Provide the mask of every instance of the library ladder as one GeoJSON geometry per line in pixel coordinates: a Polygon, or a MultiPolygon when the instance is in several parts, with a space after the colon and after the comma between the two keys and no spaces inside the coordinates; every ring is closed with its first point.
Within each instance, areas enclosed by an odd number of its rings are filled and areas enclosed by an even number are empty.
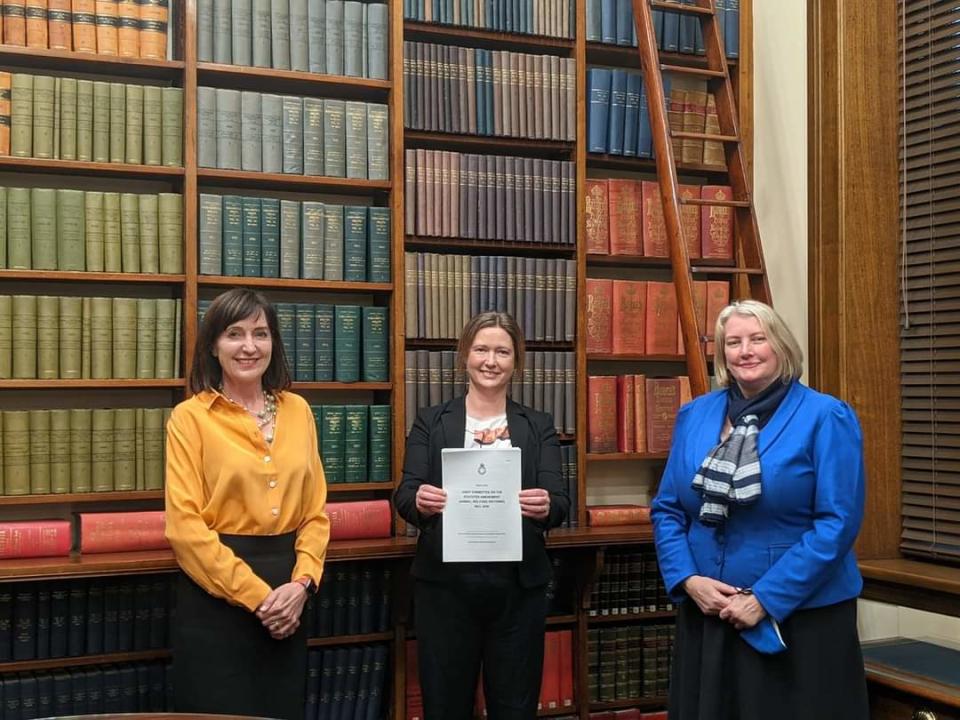
{"type": "Polygon", "coordinates": [[[709,391],[710,385],[704,352],[690,349],[703,347],[696,319],[692,273],[680,217],[680,206],[684,204],[730,207],[734,214],[734,263],[733,267],[709,268],[710,273],[724,273],[733,276],[732,298],[751,298],[770,303],[771,299],[765,271],[758,227],[749,179],[746,172],[736,103],[721,40],[722,32],[714,7],[714,0],[693,0],[694,5],[656,0],[638,0],[633,5],[644,84],[648,99],[658,178],[683,335],[692,392],[696,396],[709,391]],[[732,196],[730,200],[684,199],[679,194],[676,159],[672,147],[672,139],[719,142],[723,144],[732,196]],[[704,79],[715,98],[720,134],[670,131],[662,73],[704,79]],[[706,68],[661,63],[654,30],[653,9],[695,16],[701,26],[706,58],[706,68]]]}

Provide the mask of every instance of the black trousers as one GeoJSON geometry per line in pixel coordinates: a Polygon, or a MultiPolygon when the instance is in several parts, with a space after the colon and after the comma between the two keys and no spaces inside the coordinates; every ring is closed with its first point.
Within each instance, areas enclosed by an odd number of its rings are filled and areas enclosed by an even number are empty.
{"type": "MultiPolygon", "coordinates": [[[[253,613],[212,596],[181,571],[178,581],[173,664],[174,705],[176,712],[230,714],[294,720],[303,720],[305,703],[307,650],[305,628],[302,623],[295,634],[283,640],[274,640],[253,613]]],[[[247,562],[272,588],[289,581],[295,562],[295,533],[276,536],[220,536],[221,541],[247,562]]]]}
{"type": "Polygon", "coordinates": [[[867,720],[869,715],[864,668],[857,632],[855,598],[834,605],[798,611],[781,624],[781,632],[788,649],[776,655],[759,654],[743,641],[733,626],[715,617],[704,616],[693,601],[687,600],[679,606],[669,700],[669,720],[867,720]]]}
{"type": "Polygon", "coordinates": [[[542,673],[546,609],[546,587],[522,588],[517,580],[515,567],[491,565],[465,570],[455,582],[435,583],[417,580],[415,587],[415,611],[419,672],[425,720],[472,720],[478,679],[482,666],[484,695],[489,720],[531,720],[536,717],[542,673]]]}

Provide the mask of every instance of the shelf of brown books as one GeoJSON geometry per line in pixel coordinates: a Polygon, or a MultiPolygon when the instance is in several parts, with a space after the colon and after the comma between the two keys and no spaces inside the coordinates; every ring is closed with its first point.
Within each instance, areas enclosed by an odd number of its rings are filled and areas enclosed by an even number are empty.
{"type": "Polygon", "coordinates": [[[215,185],[220,186],[310,192],[326,192],[349,195],[369,195],[376,192],[388,192],[391,188],[391,182],[387,180],[372,180],[257,172],[208,168],[199,168],[197,172],[198,182],[205,186],[215,185]]]}
{"type": "Polygon", "coordinates": [[[95,176],[101,178],[113,178],[178,181],[184,177],[184,169],[180,167],[172,167],[157,165],[142,165],[119,163],[104,163],[4,156],[0,156],[0,171],[11,171],[82,176],[95,176]]]}
{"type": "Polygon", "coordinates": [[[227,286],[231,287],[242,286],[248,287],[281,290],[309,290],[333,292],[388,293],[393,291],[393,283],[385,283],[332,281],[301,279],[224,276],[214,276],[200,275],[197,280],[198,286],[227,286]]]}
{"type": "Polygon", "coordinates": [[[155,60],[36,48],[31,48],[2,45],[0,49],[0,66],[35,71],[45,70],[105,74],[144,79],[176,80],[182,77],[185,67],[185,62],[177,60],[155,60]]]}
{"type": "Polygon", "coordinates": [[[210,63],[197,63],[198,84],[226,88],[248,90],[268,89],[272,92],[307,95],[320,93],[341,98],[384,102],[392,86],[390,80],[383,80],[341,76],[277,69],[210,63]]]}
{"type": "Polygon", "coordinates": [[[392,390],[392,382],[334,382],[292,382],[292,390],[321,390],[368,391],[381,391],[392,390]]]}
{"type": "Polygon", "coordinates": [[[563,141],[538,140],[523,138],[479,136],[437,132],[405,130],[404,135],[405,145],[409,148],[424,148],[434,150],[452,150],[456,151],[560,159],[569,159],[575,148],[575,143],[563,141]]]}
{"type": "Polygon", "coordinates": [[[665,708],[668,700],[667,696],[653,696],[651,697],[645,697],[604,702],[590,702],[589,707],[590,711],[598,711],[636,708],[642,710],[649,710],[665,708]]]}
{"type": "Polygon", "coordinates": [[[672,610],[666,611],[645,612],[587,617],[587,625],[597,625],[644,622],[646,621],[673,620],[676,616],[676,612],[672,610]]]}
{"type": "Polygon", "coordinates": [[[392,641],[394,638],[394,633],[390,632],[381,632],[377,633],[373,633],[350,635],[341,635],[317,638],[310,638],[307,642],[308,647],[325,647],[382,642],[392,641]]]}
{"type": "Polygon", "coordinates": [[[0,673],[40,671],[65,668],[109,664],[162,660],[169,659],[172,654],[170,650],[163,649],[81,656],[52,658],[39,660],[25,660],[0,663],[0,673]]]}
{"type": "Polygon", "coordinates": [[[632,460],[643,461],[649,461],[666,460],[668,453],[636,453],[638,452],[626,453],[619,452],[617,453],[586,453],[586,460],[590,462],[617,461],[628,461],[632,460]]]}
{"type": "Polygon", "coordinates": [[[90,390],[105,389],[138,388],[142,389],[151,388],[181,388],[185,386],[185,381],[181,377],[171,379],[49,379],[45,380],[37,379],[8,379],[0,380],[0,390],[25,389],[86,389],[90,390]]]}
{"type": "Polygon", "coordinates": [[[490,252],[501,254],[532,256],[542,255],[555,256],[561,255],[573,257],[576,253],[576,249],[573,245],[554,243],[514,242],[490,240],[475,240],[471,239],[412,236],[406,236],[405,241],[405,246],[408,250],[441,251],[448,253],[455,252],[459,250],[473,252],[490,252]]]}
{"type": "MultiPolygon", "coordinates": [[[[656,170],[656,159],[594,153],[588,153],[587,158],[587,164],[589,168],[627,171],[647,173],[654,177],[656,170]]],[[[726,168],[715,165],[700,165],[677,163],[678,173],[681,177],[686,176],[692,176],[722,179],[728,177],[726,168]]]]}
{"type": "Polygon", "coordinates": [[[125,273],[74,271],[34,270],[13,270],[1,269],[0,274],[0,281],[27,281],[97,283],[126,283],[139,284],[143,283],[162,284],[179,284],[185,282],[185,276],[181,274],[125,273]]]}
{"type": "Polygon", "coordinates": [[[559,38],[497,31],[413,21],[404,21],[404,36],[405,40],[450,44],[468,44],[473,47],[498,50],[511,50],[568,56],[574,50],[575,40],[571,38],[559,38]]]}
{"type": "Polygon", "coordinates": [[[34,505],[71,504],[103,502],[155,501],[164,499],[164,492],[160,490],[132,490],[128,491],[95,492],[77,493],[52,493],[14,496],[10,495],[0,495],[0,507],[34,505]]]}

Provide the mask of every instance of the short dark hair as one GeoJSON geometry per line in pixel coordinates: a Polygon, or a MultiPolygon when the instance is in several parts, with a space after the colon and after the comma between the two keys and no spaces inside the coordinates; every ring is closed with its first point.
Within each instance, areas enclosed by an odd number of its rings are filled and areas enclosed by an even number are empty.
{"type": "Polygon", "coordinates": [[[219,388],[222,382],[222,368],[214,354],[215,344],[222,333],[232,324],[262,312],[266,320],[272,338],[272,350],[271,359],[262,379],[263,390],[274,392],[289,388],[291,383],[276,311],[269,301],[260,293],[246,288],[235,288],[223,293],[215,298],[204,315],[197,334],[189,384],[192,393],[219,388]]]}
{"type": "Polygon", "coordinates": [[[502,328],[511,338],[515,357],[514,362],[514,373],[522,372],[524,364],[525,351],[524,334],[516,321],[509,313],[493,311],[486,311],[473,316],[465,325],[458,340],[457,351],[457,368],[461,371],[466,370],[466,362],[474,339],[481,330],[492,327],[502,328]]]}

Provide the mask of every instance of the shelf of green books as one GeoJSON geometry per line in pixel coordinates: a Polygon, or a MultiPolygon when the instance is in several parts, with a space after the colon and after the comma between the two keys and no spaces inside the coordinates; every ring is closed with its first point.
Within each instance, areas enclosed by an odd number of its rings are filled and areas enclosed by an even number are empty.
{"type": "Polygon", "coordinates": [[[118,163],[102,163],[34,158],[26,158],[7,156],[0,156],[0,172],[7,171],[86,176],[95,176],[101,178],[115,178],[149,180],[180,181],[184,175],[184,169],[180,167],[172,167],[156,165],[142,165],[118,163]]]}
{"type": "Polygon", "coordinates": [[[363,391],[382,391],[391,390],[393,386],[391,382],[337,382],[292,382],[292,390],[323,390],[327,391],[334,390],[363,391]]]}
{"type": "MultiPolygon", "coordinates": [[[[589,153],[587,157],[587,168],[629,171],[649,174],[653,180],[656,173],[656,159],[594,153],[589,153]]],[[[677,163],[678,173],[681,178],[688,176],[721,179],[727,178],[727,169],[721,166],[713,165],[698,165],[677,163]]]]}
{"type": "Polygon", "coordinates": [[[407,20],[404,24],[404,40],[462,45],[499,50],[509,50],[569,56],[575,46],[575,40],[571,38],[558,38],[517,33],[503,32],[432,23],[411,21],[407,20]]]}
{"type": "Polygon", "coordinates": [[[107,654],[52,658],[40,660],[25,660],[0,663],[0,673],[41,671],[74,667],[162,660],[169,659],[172,655],[170,650],[162,649],[107,654]]]}
{"type": "Polygon", "coordinates": [[[517,156],[540,157],[554,159],[570,159],[575,147],[574,142],[507,137],[480,136],[426,131],[404,130],[405,147],[410,148],[424,148],[434,150],[447,150],[509,156],[517,156]]]}
{"type": "Polygon", "coordinates": [[[332,97],[379,102],[385,102],[391,88],[391,82],[387,80],[340,76],[266,68],[210,63],[197,63],[198,81],[199,85],[244,90],[265,90],[270,92],[303,95],[321,94],[332,97]]]}
{"type": "Polygon", "coordinates": [[[179,80],[183,74],[186,63],[176,60],[156,60],[72,52],[68,51],[0,45],[0,65],[6,68],[36,71],[58,71],[91,73],[160,80],[179,80]]]}
{"type": "Polygon", "coordinates": [[[326,647],[359,644],[386,642],[394,640],[394,633],[390,632],[381,632],[379,633],[374,633],[351,635],[341,635],[318,638],[310,638],[307,642],[308,647],[326,647]]]}
{"type": "Polygon", "coordinates": [[[213,185],[231,187],[312,192],[325,192],[349,195],[369,195],[375,192],[389,192],[392,183],[388,180],[374,180],[297,175],[291,174],[255,172],[209,168],[199,168],[197,172],[198,182],[205,186],[213,185]]]}
{"type": "MultiPolygon", "coordinates": [[[[586,47],[586,60],[589,65],[599,65],[628,68],[640,68],[641,64],[639,49],[635,47],[593,42],[587,42],[586,47]]],[[[672,52],[660,52],[661,65],[684,66],[699,68],[707,68],[707,58],[703,55],[672,52]]],[[[728,67],[736,67],[737,60],[733,58],[727,58],[728,67]]]]}
{"type": "Polygon", "coordinates": [[[586,460],[589,462],[608,462],[638,460],[636,461],[665,460],[669,454],[665,452],[651,453],[646,452],[642,453],[633,452],[629,453],[619,452],[617,453],[586,453],[586,460]]]}
{"type": "Polygon", "coordinates": [[[598,625],[611,624],[632,623],[663,620],[672,620],[676,615],[675,611],[664,611],[646,612],[609,615],[589,616],[587,619],[587,625],[598,625]]]}
{"type": "Polygon", "coordinates": [[[185,282],[185,276],[181,274],[119,273],[75,271],[32,270],[12,270],[2,269],[0,273],[0,282],[17,280],[40,281],[104,283],[131,283],[178,284],[185,282]]]}
{"type": "MultiPolygon", "coordinates": [[[[428,339],[406,338],[406,348],[411,350],[418,349],[452,350],[456,348],[457,343],[457,339],[453,338],[445,339],[428,339]]],[[[574,343],[565,341],[555,342],[550,342],[527,340],[525,346],[527,351],[536,350],[542,350],[546,351],[553,350],[557,351],[570,350],[574,350],[574,343]]]]}
{"type": "Polygon", "coordinates": [[[128,491],[93,492],[79,493],[55,493],[24,495],[0,495],[0,507],[32,505],[71,504],[104,502],[154,501],[164,499],[164,492],[160,490],[132,490],[128,491]]]}
{"type": "Polygon", "coordinates": [[[310,290],[336,292],[385,293],[393,292],[393,283],[352,282],[299,279],[246,277],[200,275],[197,280],[198,286],[227,286],[232,287],[241,286],[282,290],[310,290]]]}
{"type": "Polygon", "coordinates": [[[645,697],[604,702],[589,702],[589,711],[600,711],[634,708],[642,710],[649,710],[661,708],[665,708],[668,700],[667,696],[654,696],[650,697],[645,697]]]}
{"type": "Polygon", "coordinates": [[[472,253],[490,253],[527,256],[538,255],[556,256],[560,255],[573,257],[576,253],[576,247],[569,244],[503,241],[476,239],[446,238],[408,235],[405,239],[405,247],[409,250],[441,251],[445,253],[454,253],[461,251],[472,253]]]}
{"type": "Polygon", "coordinates": [[[686,362],[686,356],[670,354],[666,355],[640,354],[623,354],[601,353],[588,353],[587,360],[608,361],[629,361],[652,362],[686,362]]]}
{"type": "Polygon", "coordinates": [[[181,388],[185,386],[185,381],[181,377],[171,379],[50,379],[46,380],[36,379],[6,379],[0,380],[0,390],[21,389],[95,389],[148,388],[181,388]]]}
{"type": "Polygon", "coordinates": [[[328,493],[365,492],[376,491],[393,491],[394,487],[391,481],[383,482],[345,483],[336,483],[327,485],[328,493]]]}

